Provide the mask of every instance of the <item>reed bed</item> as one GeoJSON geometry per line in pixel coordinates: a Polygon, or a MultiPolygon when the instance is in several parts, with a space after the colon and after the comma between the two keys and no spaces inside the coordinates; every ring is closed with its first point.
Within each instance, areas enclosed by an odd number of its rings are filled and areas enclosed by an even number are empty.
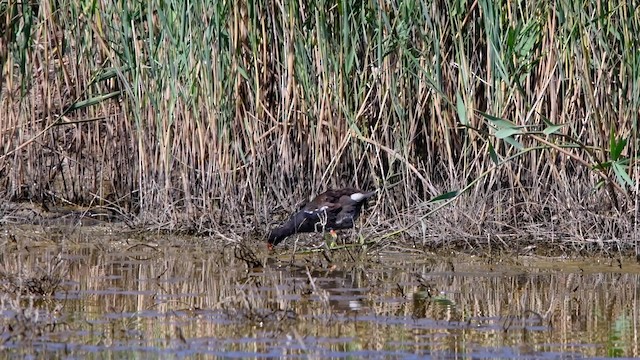
{"type": "Polygon", "coordinates": [[[118,2],[101,0],[73,2],[5,2],[0,7],[2,16],[0,98],[0,187],[3,199],[35,202],[48,209],[58,205],[103,208],[147,228],[203,232],[215,230],[240,234],[264,233],[276,218],[310,196],[330,187],[351,186],[382,191],[367,224],[382,232],[428,238],[455,229],[465,236],[495,237],[495,232],[517,234],[535,227],[538,239],[552,236],[583,241],[617,240],[632,244],[637,238],[637,122],[640,106],[640,22],[636,2],[587,2],[560,0],[556,2],[352,1],[258,1],[249,3],[181,1],[118,2]]]}

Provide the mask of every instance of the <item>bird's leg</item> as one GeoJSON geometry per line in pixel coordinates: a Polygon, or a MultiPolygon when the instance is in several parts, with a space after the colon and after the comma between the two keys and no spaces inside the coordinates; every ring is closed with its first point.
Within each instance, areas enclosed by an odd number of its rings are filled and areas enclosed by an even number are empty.
{"type": "Polygon", "coordinates": [[[321,213],[318,214],[319,221],[315,223],[314,227],[316,232],[321,232],[324,234],[325,229],[327,222],[328,216],[325,208],[321,213]]]}
{"type": "Polygon", "coordinates": [[[332,228],[330,232],[331,233],[330,242],[325,235],[326,231],[326,227],[328,220],[328,214],[325,208],[321,213],[318,214],[319,221],[315,225],[315,231],[320,233],[320,229],[323,237],[323,246],[330,248],[335,244],[335,240],[337,236],[332,228]]]}

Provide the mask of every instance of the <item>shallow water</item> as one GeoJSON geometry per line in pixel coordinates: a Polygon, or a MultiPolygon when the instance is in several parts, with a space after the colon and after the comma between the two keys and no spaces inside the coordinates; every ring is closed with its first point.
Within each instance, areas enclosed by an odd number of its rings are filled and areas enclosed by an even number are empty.
{"type": "Polygon", "coordinates": [[[374,254],[344,250],[326,254],[294,255],[288,250],[268,253],[261,244],[250,245],[264,267],[248,270],[246,262],[238,259],[233,246],[220,246],[215,239],[163,237],[93,232],[56,233],[49,230],[21,233],[5,230],[1,240],[0,349],[8,356],[121,357],[256,357],[479,358],[549,359],[638,356],[638,301],[639,267],[630,261],[602,260],[566,261],[523,257],[505,260],[390,253],[374,254]],[[26,279],[40,279],[44,273],[64,280],[50,297],[31,296],[26,279]]]}

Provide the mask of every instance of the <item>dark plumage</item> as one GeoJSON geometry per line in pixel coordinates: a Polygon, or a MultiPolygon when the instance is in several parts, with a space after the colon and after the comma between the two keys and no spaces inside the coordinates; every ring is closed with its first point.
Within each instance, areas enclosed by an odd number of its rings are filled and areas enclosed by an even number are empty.
{"type": "Polygon", "coordinates": [[[334,230],[352,228],[361,211],[362,206],[368,198],[374,195],[377,191],[369,192],[365,192],[352,188],[345,188],[337,190],[329,190],[319,195],[305,205],[298,211],[291,215],[289,219],[279,227],[272,230],[269,235],[268,240],[269,246],[275,246],[289,236],[295,233],[316,232],[327,230],[334,230]]]}

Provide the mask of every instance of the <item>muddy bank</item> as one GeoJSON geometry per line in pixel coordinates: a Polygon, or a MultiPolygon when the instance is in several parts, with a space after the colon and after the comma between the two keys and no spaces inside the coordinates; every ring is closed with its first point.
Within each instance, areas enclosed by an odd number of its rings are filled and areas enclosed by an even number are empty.
{"type": "MultiPolygon", "coordinates": [[[[341,231],[337,239],[330,244],[333,250],[363,248],[362,251],[389,251],[405,253],[454,254],[458,253],[496,259],[507,259],[519,256],[533,255],[547,257],[590,257],[615,259],[637,257],[639,250],[630,233],[620,237],[610,239],[581,237],[572,237],[569,233],[558,231],[546,233],[535,225],[519,224],[520,228],[510,227],[510,232],[503,226],[498,232],[493,225],[479,231],[487,233],[480,236],[466,229],[464,223],[446,225],[452,220],[445,215],[446,221],[439,214],[424,220],[429,229],[421,234],[414,230],[381,226],[370,221],[359,224],[358,229],[341,231]]],[[[4,226],[39,226],[45,228],[59,228],[63,233],[65,229],[92,228],[96,227],[111,231],[124,231],[144,234],[148,231],[200,236],[204,238],[215,236],[222,244],[251,243],[261,244],[266,241],[267,232],[279,223],[277,219],[268,224],[250,224],[250,217],[237,224],[220,224],[198,229],[187,227],[171,232],[157,224],[144,224],[134,217],[119,213],[109,208],[97,207],[49,206],[25,202],[20,203],[4,202],[0,208],[0,223],[4,226]]],[[[293,250],[302,252],[317,251],[329,240],[321,234],[294,234],[276,247],[278,251],[293,250]]]]}

